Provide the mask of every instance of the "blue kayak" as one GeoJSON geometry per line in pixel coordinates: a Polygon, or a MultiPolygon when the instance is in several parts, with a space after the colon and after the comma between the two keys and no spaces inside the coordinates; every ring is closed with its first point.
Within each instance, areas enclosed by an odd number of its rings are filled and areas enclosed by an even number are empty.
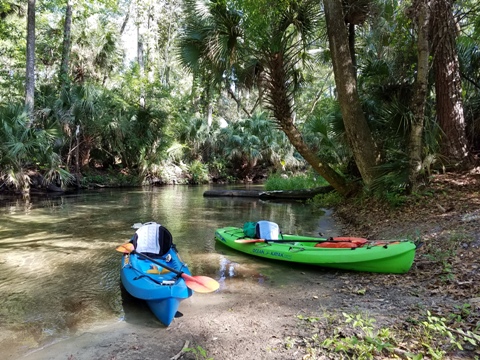
{"type": "Polygon", "coordinates": [[[134,297],[146,301],[149,307],[158,320],[167,326],[173,321],[182,300],[186,299],[192,295],[192,290],[188,288],[183,278],[177,273],[164,268],[160,264],[185,274],[191,275],[187,265],[182,262],[171,240],[171,236],[167,229],[156,223],[147,223],[138,229],[131,241],[134,245],[138,253],[124,254],[122,258],[121,281],[128,293],[134,297]],[[156,262],[143,257],[143,253],[156,262]]]}

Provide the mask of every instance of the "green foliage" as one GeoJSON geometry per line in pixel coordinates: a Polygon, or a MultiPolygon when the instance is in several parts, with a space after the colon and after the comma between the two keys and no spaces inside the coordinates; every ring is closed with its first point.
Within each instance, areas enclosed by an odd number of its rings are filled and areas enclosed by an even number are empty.
{"type": "Polygon", "coordinates": [[[81,153],[88,153],[90,157],[82,160],[98,166],[109,167],[120,164],[124,167],[139,167],[146,172],[150,164],[165,157],[165,152],[171,141],[169,137],[165,136],[166,128],[166,114],[162,111],[152,108],[142,108],[125,100],[119,90],[108,90],[92,83],[86,83],[82,85],[73,85],[68,92],[62,92],[60,99],[56,99],[54,92],[45,86],[43,95],[38,101],[45,118],[57,121],[63,125],[64,131],[64,145],[69,147],[62,149],[63,154],[67,154],[67,158],[72,158],[73,148],[76,144],[76,130],[78,127],[81,153]]]}
{"type": "MultiPolygon", "coordinates": [[[[401,354],[403,359],[420,360],[426,355],[433,359],[449,359],[449,354],[457,350],[463,350],[467,347],[474,349],[480,345],[480,337],[476,331],[464,330],[468,324],[460,318],[451,316],[450,319],[455,319],[455,323],[445,317],[436,316],[427,310],[421,317],[420,321],[410,321],[408,332],[395,327],[390,328],[375,326],[375,319],[366,315],[342,313],[342,317],[326,314],[322,317],[304,316],[297,316],[301,323],[311,335],[306,335],[300,343],[304,343],[306,355],[303,359],[312,359],[324,356],[334,359],[371,359],[395,357],[396,354],[401,354]]],[[[285,346],[289,346],[296,341],[288,336],[285,346]]],[[[470,309],[469,304],[463,304],[461,309],[470,309]]]]}
{"type": "Polygon", "coordinates": [[[198,161],[193,161],[189,166],[189,172],[191,179],[191,183],[196,184],[201,184],[208,183],[209,181],[209,176],[208,169],[205,165],[198,161]]]}
{"type": "Polygon", "coordinates": [[[181,159],[187,163],[191,163],[198,160],[207,165],[214,178],[225,180],[233,178],[242,179],[251,177],[262,168],[297,168],[301,163],[295,156],[293,149],[289,144],[284,134],[276,129],[265,113],[255,113],[251,118],[240,119],[227,124],[214,121],[209,125],[206,119],[196,117],[178,116],[175,123],[174,130],[179,143],[169,149],[169,155],[172,160],[177,162],[181,159]]]}
{"type": "Polygon", "coordinates": [[[394,345],[394,339],[389,329],[383,328],[377,331],[374,326],[375,319],[363,317],[360,314],[354,315],[343,313],[346,324],[351,324],[352,329],[358,334],[347,337],[343,337],[341,329],[336,329],[332,338],[325,339],[322,343],[322,346],[335,352],[351,354],[356,358],[361,359],[373,359],[374,356],[392,352],[394,345]],[[354,330],[359,329],[358,333],[354,330]]]}
{"type": "MultiPolygon", "coordinates": [[[[62,129],[48,153],[51,160],[42,159],[39,152],[28,160],[30,166],[39,167],[52,182],[69,182],[68,170],[74,168],[76,146],[80,144],[81,166],[137,169],[147,175],[153,174],[164,161],[200,170],[199,161],[218,180],[251,179],[269,172],[296,171],[304,165],[304,160],[298,156],[269,113],[278,97],[272,95],[267,81],[273,53],[284,51],[285,84],[289,89],[287,102],[295,116],[295,124],[306,144],[332,167],[354,179],[359,177],[346,136],[336,96],[325,29],[318,1],[280,0],[273,7],[270,0],[209,1],[187,0],[181,12],[179,2],[168,2],[151,14],[146,4],[139,3],[135,10],[136,25],[149,16],[152,24],[145,35],[147,50],[142,68],[135,58],[124,59],[124,52],[132,53],[131,43],[126,50],[121,42],[120,23],[128,11],[126,3],[109,0],[98,2],[80,2],[75,4],[69,74],[71,87],[60,92],[56,85],[62,52],[64,3],[50,2],[37,3],[36,30],[36,127],[46,131],[62,129]],[[141,95],[145,101],[146,107],[138,105],[141,95]],[[74,137],[78,125],[81,138],[74,137]],[[180,56],[180,64],[174,60],[175,53],[180,56]],[[185,76],[187,70],[195,77],[185,76]]],[[[397,207],[405,201],[404,193],[408,179],[408,139],[412,117],[410,108],[416,71],[416,45],[408,3],[371,3],[368,19],[355,30],[355,50],[358,73],[358,86],[364,110],[380,153],[378,175],[368,192],[397,207]]],[[[0,107],[24,102],[25,50],[25,6],[16,2],[1,2],[0,7],[0,107]]],[[[457,44],[462,73],[468,139],[476,148],[479,143],[480,125],[479,56],[477,47],[480,30],[478,19],[473,16],[476,3],[467,1],[458,4],[457,11],[462,14],[461,30],[457,44]]],[[[435,118],[432,82],[428,90],[423,155],[423,173],[426,177],[442,160],[437,154],[440,132],[435,118]]],[[[195,172],[194,181],[204,181],[203,171],[195,172]]],[[[39,142],[42,135],[30,133],[29,138],[39,142]]],[[[21,148],[9,148],[20,157],[21,148]]],[[[327,204],[334,199],[322,199],[327,204]]]]}
{"type": "Polygon", "coordinates": [[[401,193],[399,193],[387,191],[384,195],[385,197],[386,202],[392,207],[400,207],[405,204],[407,200],[407,196],[401,193]]]}
{"type": "Polygon", "coordinates": [[[226,161],[222,159],[217,159],[208,164],[209,169],[209,173],[212,179],[220,179],[226,182],[227,183],[232,183],[236,181],[237,179],[231,174],[229,174],[227,165],[227,161],[226,161]]]}
{"type": "Polygon", "coordinates": [[[236,121],[221,129],[218,134],[217,143],[219,155],[223,154],[224,158],[228,160],[232,165],[234,173],[238,174],[238,178],[242,178],[252,177],[253,173],[259,168],[264,167],[279,169],[294,169],[304,163],[296,157],[293,148],[289,143],[284,133],[278,131],[272,122],[265,113],[255,113],[252,117],[236,121]]]}
{"type": "Polygon", "coordinates": [[[2,65],[0,69],[0,106],[5,106],[20,103],[24,101],[25,83],[26,37],[26,22],[24,17],[26,14],[27,5],[14,2],[8,2],[2,1],[0,11],[0,62],[2,65]]]}
{"type": "Polygon", "coordinates": [[[447,354],[447,350],[457,349],[464,350],[464,344],[468,343],[475,347],[480,346],[480,335],[476,334],[471,331],[465,331],[460,328],[458,329],[453,329],[448,326],[446,318],[432,315],[430,311],[427,311],[426,318],[421,324],[423,344],[427,350],[427,352],[432,358],[441,359],[447,354]]]}
{"type": "Polygon", "coordinates": [[[462,84],[464,91],[464,109],[467,133],[467,137],[472,144],[480,145],[480,89],[477,84],[480,82],[480,73],[478,70],[480,67],[480,54],[478,50],[478,41],[480,34],[480,24],[477,19],[476,26],[470,26],[467,31],[460,36],[457,44],[457,48],[461,69],[462,76],[466,81],[462,84]],[[468,32],[473,32],[473,36],[468,32]]]}
{"type": "Polygon", "coordinates": [[[347,143],[346,135],[342,117],[338,102],[331,98],[326,98],[321,100],[309,115],[303,127],[305,140],[313,149],[317,149],[317,152],[330,164],[335,164],[335,167],[347,172],[347,166],[352,157],[351,151],[347,143]]]}
{"type": "Polygon", "coordinates": [[[307,203],[312,205],[316,208],[334,208],[339,205],[344,201],[344,198],[338,193],[333,191],[328,193],[315,195],[313,199],[308,200],[307,203]]]}
{"type": "Polygon", "coordinates": [[[177,140],[183,145],[183,159],[188,162],[197,159],[201,159],[206,162],[214,160],[217,154],[221,153],[221,148],[218,143],[218,138],[220,129],[219,125],[216,121],[209,125],[205,119],[194,117],[178,117],[176,121],[174,128],[177,140]]]}
{"type": "Polygon", "coordinates": [[[93,186],[106,187],[126,187],[141,186],[141,177],[137,175],[133,174],[124,173],[115,171],[109,171],[105,173],[91,172],[86,172],[82,177],[80,186],[85,188],[93,186]]]}
{"type": "Polygon", "coordinates": [[[406,189],[408,185],[408,159],[405,153],[396,151],[390,151],[391,160],[381,165],[377,166],[377,176],[366,191],[377,198],[387,203],[392,207],[398,207],[403,205],[407,199],[406,193],[406,189]]]}
{"type": "Polygon", "coordinates": [[[303,175],[297,175],[288,177],[280,174],[274,174],[270,175],[264,184],[264,188],[268,191],[279,190],[298,190],[309,189],[317,187],[329,185],[324,179],[313,172],[308,173],[303,175]]]}
{"type": "Polygon", "coordinates": [[[55,142],[59,135],[58,128],[55,123],[50,123],[48,128],[44,128],[39,124],[35,123],[31,124],[24,107],[19,105],[11,105],[11,106],[0,108],[0,177],[6,184],[11,185],[15,188],[25,192],[29,191],[31,180],[29,170],[34,169],[40,169],[44,175],[46,185],[53,182],[63,185],[71,181],[71,175],[61,167],[62,163],[60,158],[54,150],[55,142]]]}
{"type": "Polygon", "coordinates": [[[182,351],[194,354],[196,360],[202,360],[200,359],[207,360],[214,360],[214,358],[213,357],[209,357],[207,352],[202,346],[198,345],[197,347],[191,348],[186,348],[182,351]]]}

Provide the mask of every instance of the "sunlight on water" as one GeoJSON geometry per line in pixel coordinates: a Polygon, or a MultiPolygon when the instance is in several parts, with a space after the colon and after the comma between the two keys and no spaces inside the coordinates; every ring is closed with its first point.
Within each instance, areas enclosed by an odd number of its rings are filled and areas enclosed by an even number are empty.
{"type": "Polygon", "coordinates": [[[276,203],[244,198],[204,198],[203,193],[208,187],[173,186],[161,188],[98,191],[30,200],[29,204],[19,200],[0,199],[0,340],[3,356],[9,358],[51,341],[83,331],[95,324],[112,322],[136,317],[135,313],[125,317],[126,311],[136,311],[124,306],[119,281],[120,254],[115,251],[116,246],[128,241],[135,231],[130,227],[137,222],[158,221],[170,230],[182,258],[189,266],[192,273],[213,277],[221,283],[220,291],[233,292],[252,287],[291,282],[289,274],[278,275],[287,266],[246,256],[214,242],[215,228],[227,226],[243,226],[244,222],[266,219],[278,222],[285,233],[315,234],[321,231],[329,235],[335,235],[335,225],[331,218],[312,213],[309,207],[300,203],[276,203]]]}

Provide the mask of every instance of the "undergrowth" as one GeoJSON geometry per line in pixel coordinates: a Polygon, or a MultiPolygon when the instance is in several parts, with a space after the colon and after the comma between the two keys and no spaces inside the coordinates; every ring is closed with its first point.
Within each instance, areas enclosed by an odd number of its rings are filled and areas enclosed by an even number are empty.
{"type": "Polygon", "coordinates": [[[307,204],[311,205],[315,208],[333,208],[340,204],[344,201],[344,199],[339,193],[335,192],[328,192],[330,193],[323,194],[319,194],[315,195],[312,199],[307,200],[307,204]]]}
{"type": "Polygon", "coordinates": [[[198,345],[195,347],[187,348],[183,349],[183,352],[193,354],[195,358],[195,360],[214,360],[214,358],[209,356],[207,352],[202,346],[198,345]]]}
{"type": "Polygon", "coordinates": [[[451,359],[450,355],[454,353],[470,359],[480,360],[480,355],[478,351],[480,344],[480,322],[475,329],[470,330],[466,320],[461,316],[467,316],[471,311],[471,304],[464,304],[459,307],[455,307],[448,316],[437,316],[428,311],[421,314],[418,319],[410,319],[400,326],[382,327],[375,326],[376,320],[364,314],[325,314],[319,317],[312,317],[298,316],[299,322],[299,327],[303,328],[306,335],[299,337],[288,337],[285,341],[285,347],[289,349],[296,347],[302,349],[305,354],[304,359],[318,359],[326,356],[330,359],[375,359],[398,358],[415,360],[426,359],[451,359]]]}
{"type": "Polygon", "coordinates": [[[304,175],[299,175],[289,176],[277,174],[273,174],[269,176],[264,185],[266,191],[285,190],[298,190],[309,189],[328,185],[328,183],[321,177],[319,175],[312,172],[310,172],[304,175]]]}
{"type": "Polygon", "coordinates": [[[125,172],[117,172],[112,170],[107,172],[88,172],[83,175],[81,181],[81,185],[86,188],[95,185],[109,187],[120,187],[141,186],[141,179],[138,175],[134,174],[129,174],[125,172]]]}

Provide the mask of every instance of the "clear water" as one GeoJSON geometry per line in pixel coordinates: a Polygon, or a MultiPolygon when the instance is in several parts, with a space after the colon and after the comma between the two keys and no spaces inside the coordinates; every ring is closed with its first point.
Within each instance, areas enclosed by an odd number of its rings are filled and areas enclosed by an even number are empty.
{"type": "Polygon", "coordinates": [[[261,201],[253,198],[203,197],[203,193],[212,187],[169,186],[171,187],[95,191],[32,200],[28,202],[0,199],[0,349],[31,349],[56,339],[70,336],[95,324],[122,321],[127,317],[119,284],[119,270],[121,254],[115,251],[116,246],[128,241],[134,232],[131,226],[137,222],[157,221],[169,229],[183,260],[188,263],[192,274],[213,277],[221,283],[220,292],[252,281],[263,286],[274,286],[291,280],[279,268],[290,266],[247,256],[215,243],[214,234],[216,228],[227,226],[242,226],[245,221],[269,220],[277,222],[283,232],[314,235],[321,231],[325,236],[340,235],[329,211],[325,213],[313,212],[311,207],[300,202],[261,201]]]}

